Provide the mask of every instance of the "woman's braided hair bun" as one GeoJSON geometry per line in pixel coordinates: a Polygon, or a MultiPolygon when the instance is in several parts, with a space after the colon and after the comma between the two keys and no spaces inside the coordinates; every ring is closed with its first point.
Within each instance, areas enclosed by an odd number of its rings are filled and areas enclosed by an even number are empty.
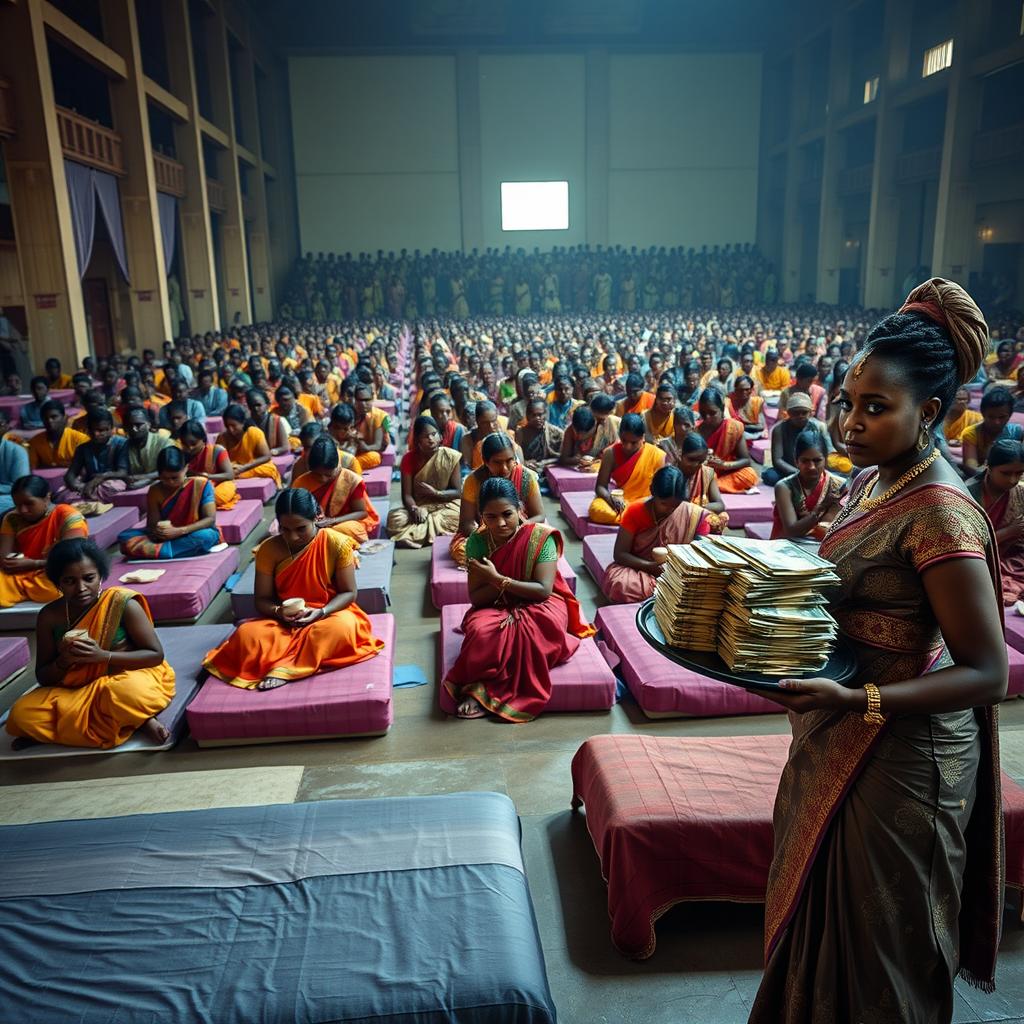
{"type": "Polygon", "coordinates": [[[949,337],[954,349],[959,373],[959,382],[962,386],[974,379],[988,351],[989,345],[989,330],[981,310],[965,289],[959,283],[936,277],[922,283],[910,292],[900,312],[916,312],[924,315],[942,327],[949,337]]]}

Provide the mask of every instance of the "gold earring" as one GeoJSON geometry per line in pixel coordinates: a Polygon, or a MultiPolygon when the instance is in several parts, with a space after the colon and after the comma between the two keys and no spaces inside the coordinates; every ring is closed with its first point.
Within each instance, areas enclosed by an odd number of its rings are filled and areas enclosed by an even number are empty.
{"type": "Polygon", "coordinates": [[[926,421],[922,421],[921,428],[916,446],[919,452],[924,452],[929,446],[931,442],[930,429],[930,425],[926,421]]]}

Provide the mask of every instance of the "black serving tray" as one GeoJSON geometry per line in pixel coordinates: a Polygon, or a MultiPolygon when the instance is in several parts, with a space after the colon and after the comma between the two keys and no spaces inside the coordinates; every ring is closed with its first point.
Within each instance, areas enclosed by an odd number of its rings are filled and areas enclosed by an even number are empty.
{"type": "Polygon", "coordinates": [[[750,690],[777,691],[782,689],[780,682],[781,678],[799,679],[804,678],[829,678],[844,686],[853,687],[858,668],[854,651],[841,636],[837,638],[831,657],[821,671],[777,677],[753,672],[741,673],[732,672],[717,653],[688,650],[668,644],[654,614],[654,599],[650,598],[639,607],[636,620],[639,631],[646,642],[666,658],[696,673],[750,690]]]}

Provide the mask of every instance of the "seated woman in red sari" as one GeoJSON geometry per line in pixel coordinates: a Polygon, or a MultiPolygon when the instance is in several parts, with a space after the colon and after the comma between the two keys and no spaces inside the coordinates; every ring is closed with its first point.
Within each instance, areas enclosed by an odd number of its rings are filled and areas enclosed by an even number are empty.
{"type": "Polygon", "coordinates": [[[764,410],[764,400],[754,393],[754,383],[751,377],[741,374],[734,381],[733,390],[728,397],[728,415],[742,423],[745,435],[747,440],[755,440],[767,436],[767,428],[764,410]]]}
{"type": "Polygon", "coordinates": [[[717,389],[708,388],[701,393],[698,406],[700,418],[697,429],[708,445],[709,451],[708,465],[715,471],[720,491],[730,493],[744,493],[757,486],[758,480],[757,472],[752,468],[741,421],[725,418],[723,397],[717,389]]]}
{"type": "Polygon", "coordinates": [[[681,471],[674,466],[664,466],[655,473],[651,486],[651,497],[629,505],[623,515],[615,543],[614,560],[607,570],[601,591],[614,603],[636,603],[653,596],[656,580],[664,565],[654,559],[654,549],[672,544],[688,544],[696,537],[708,534],[711,530],[707,515],[699,506],[685,500],[686,482],[681,471]]]}
{"type": "Polygon", "coordinates": [[[189,477],[203,477],[213,485],[217,510],[228,510],[234,507],[240,499],[235,483],[231,461],[225,448],[219,444],[209,443],[204,424],[197,419],[186,421],[179,431],[178,442],[188,460],[187,473],[189,477]]]}
{"type": "Polygon", "coordinates": [[[533,471],[523,466],[519,460],[512,439],[505,433],[494,433],[484,439],[481,452],[484,463],[464,479],[461,494],[458,531],[452,540],[449,550],[454,561],[461,567],[466,567],[465,547],[468,539],[478,529],[480,521],[479,496],[483,483],[492,477],[509,478],[519,497],[529,523],[543,523],[545,516],[538,478],[533,471]]]}
{"type": "Polygon", "coordinates": [[[627,505],[646,499],[650,494],[650,486],[654,473],[665,463],[665,452],[659,447],[645,441],[643,418],[635,414],[627,414],[620,422],[618,442],[604,452],[595,486],[596,496],[589,507],[588,516],[592,522],[607,524],[619,524],[627,505]]]}
{"type": "Polygon", "coordinates": [[[47,558],[46,575],[61,596],[41,609],[36,626],[36,678],[40,685],[15,701],[5,726],[17,749],[39,742],[108,749],[126,742],[137,730],[157,744],[168,740],[168,730],[154,717],[170,703],[175,693],[175,673],[166,661],[145,599],[130,589],[115,586],[102,589],[110,570],[106,557],[89,538],[75,538],[55,543],[47,558]]]}
{"type": "Polygon", "coordinates": [[[57,599],[60,595],[45,573],[46,559],[51,548],[61,540],[89,536],[85,518],[71,505],[51,503],[49,484],[40,476],[28,475],[17,479],[12,486],[11,495],[15,507],[5,514],[0,525],[0,608],[10,607],[22,602],[46,603],[57,599]]]}
{"type": "Polygon", "coordinates": [[[352,542],[336,530],[319,528],[320,509],[310,491],[290,487],[277,496],[275,511],[280,533],[262,543],[256,555],[255,598],[259,618],[242,623],[219,647],[209,652],[203,664],[207,671],[223,681],[240,688],[266,690],[325,671],[340,668],[376,657],[385,644],[373,636],[369,617],[355,604],[357,593],[352,542]],[[288,603],[302,600],[300,608],[288,603]]]}
{"type": "Polygon", "coordinates": [[[1002,598],[1004,606],[1012,606],[1024,597],[1024,487],[1020,482],[1024,472],[1024,445],[1018,441],[1002,439],[991,444],[985,472],[968,483],[968,490],[987,513],[995,530],[1002,578],[1002,598]]]}
{"type": "Polygon", "coordinates": [[[213,485],[203,477],[187,477],[187,457],[181,449],[170,447],[161,450],[157,460],[158,482],[149,487],[146,528],[123,531],[118,536],[119,549],[130,559],[171,559],[205,554],[222,541],[216,525],[216,508],[213,485]]]}
{"type": "Polygon", "coordinates": [[[829,473],[820,433],[816,429],[800,433],[795,441],[796,473],[785,477],[774,486],[775,500],[771,538],[804,539],[822,540],[841,506],[840,501],[847,491],[846,483],[829,473]]]}
{"type": "Polygon", "coordinates": [[[710,532],[716,534],[723,533],[730,520],[719,490],[715,473],[707,463],[708,447],[702,436],[694,430],[687,434],[677,448],[675,457],[666,459],[667,464],[674,464],[682,472],[684,479],[684,500],[702,507],[707,514],[710,532]]]}
{"type": "Polygon", "coordinates": [[[556,569],[563,543],[558,532],[545,524],[527,522],[517,489],[509,478],[492,477],[482,484],[479,497],[483,528],[472,534],[466,544],[471,608],[460,627],[465,637],[460,654],[443,684],[456,702],[459,718],[481,718],[488,712],[505,721],[519,723],[531,721],[542,711],[551,697],[551,669],[569,660],[579,647],[579,639],[593,635],[595,629],[583,621],[578,602],[556,569]]]}
{"type": "Polygon", "coordinates": [[[308,457],[309,470],[295,481],[293,486],[311,492],[324,512],[319,525],[345,535],[358,545],[366,543],[379,526],[379,516],[368,496],[362,477],[342,467],[338,450],[332,438],[328,436],[321,436],[314,441],[308,457]]]}

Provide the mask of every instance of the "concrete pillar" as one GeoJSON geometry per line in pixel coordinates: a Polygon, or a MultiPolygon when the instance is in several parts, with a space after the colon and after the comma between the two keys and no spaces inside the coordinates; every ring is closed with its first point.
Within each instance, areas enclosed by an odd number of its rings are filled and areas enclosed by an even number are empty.
{"type": "Polygon", "coordinates": [[[585,91],[586,131],[585,135],[586,239],[589,245],[607,245],[609,241],[609,225],[608,220],[610,161],[610,87],[609,52],[604,49],[587,51],[585,61],[585,91]]]}
{"type": "Polygon", "coordinates": [[[15,102],[16,134],[3,144],[20,269],[25,295],[32,369],[40,370],[47,357],[59,358],[66,373],[74,370],[89,352],[88,338],[55,105],[42,10],[42,0],[25,0],[0,10],[0,66],[11,83],[15,102]]]}
{"type": "Polygon", "coordinates": [[[800,277],[802,242],[802,228],[799,199],[801,172],[799,147],[797,143],[797,99],[806,76],[805,61],[801,48],[797,47],[794,53],[791,83],[789,134],[787,145],[781,249],[781,262],[779,278],[779,291],[781,302],[792,303],[800,300],[800,277]]]}
{"type": "Polygon", "coordinates": [[[128,74],[124,81],[111,84],[110,91],[116,130],[121,134],[126,173],[119,183],[129,278],[134,347],[138,350],[146,347],[159,348],[164,340],[173,340],[163,248],[157,205],[155,177],[146,98],[134,0],[102,0],[102,11],[107,43],[126,60],[128,74]]]}
{"type": "Polygon", "coordinates": [[[460,49],[456,54],[456,92],[462,245],[464,252],[483,248],[483,208],[479,68],[479,55],[476,50],[460,49]]]}
{"type": "Polygon", "coordinates": [[[267,206],[269,250],[276,295],[283,295],[299,249],[297,202],[291,146],[291,129],[286,68],[282,67],[266,68],[266,88],[259,90],[261,100],[259,112],[265,128],[264,158],[273,168],[273,177],[265,179],[267,206]]]}

